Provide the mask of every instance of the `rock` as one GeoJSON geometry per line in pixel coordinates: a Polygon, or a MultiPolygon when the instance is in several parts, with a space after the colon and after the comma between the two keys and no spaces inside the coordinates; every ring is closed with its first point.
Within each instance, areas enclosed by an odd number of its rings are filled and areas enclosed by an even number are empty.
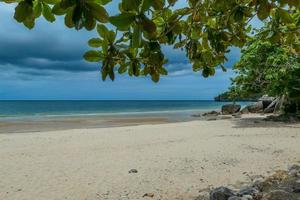
{"type": "Polygon", "coordinates": [[[153,198],[154,197],[154,193],[146,193],[141,197],[148,197],[153,198]]]}
{"type": "Polygon", "coordinates": [[[249,114],[249,111],[248,106],[244,107],[240,112],[242,114],[249,114]]]}
{"type": "Polygon", "coordinates": [[[256,188],[252,187],[245,187],[247,188],[242,188],[238,193],[239,196],[249,195],[252,196],[257,196],[255,195],[259,194],[259,192],[256,188]]]}
{"type": "Polygon", "coordinates": [[[265,108],[263,112],[268,114],[269,113],[273,113],[274,111],[274,107],[267,107],[266,110],[265,108]]]}
{"type": "Polygon", "coordinates": [[[225,104],[227,105],[223,105],[222,108],[222,114],[228,115],[229,114],[234,114],[240,111],[241,107],[240,105],[236,104],[225,104]]]}
{"type": "Polygon", "coordinates": [[[258,101],[261,102],[262,102],[263,106],[263,109],[267,108],[275,99],[274,97],[270,97],[267,95],[262,96],[261,99],[260,97],[258,101]]]}
{"type": "Polygon", "coordinates": [[[294,176],[298,177],[296,176],[300,177],[300,166],[296,165],[293,165],[288,167],[288,171],[290,175],[294,176]]]}
{"type": "Polygon", "coordinates": [[[279,100],[279,98],[276,98],[275,100],[271,102],[271,105],[270,103],[268,107],[264,109],[264,113],[273,113],[275,109],[275,107],[277,103],[279,100]]]}
{"type": "Polygon", "coordinates": [[[271,191],[272,192],[266,194],[262,199],[263,200],[299,200],[299,195],[297,198],[297,195],[290,193],[287,192],[282,190],[275,190],[271,191]]]}
{"type": "Polygon", "coordinates": [[[275,100],[276,98],[275,97],[271,97],[267,95],[263,95],[262,97],[257,100],[260,101],[270,101],[271,102],[275,100]]]}
{"type": "Polygon", "coordinates": [[[131,171],[130,169],[128,173],[138,173],[138,170],[134,169],[131,169],[131,171]]]}
{"type": "Polygon", "coordinates": [[[215,189],[210,192],[210,200],[229,200],[227,199],[233,196],[235,196],[234,192],[231,190],[225,187],[220,187],[215,189]]]}
{"type": "Polygon", "coordinates": [[[213,111],[205,113],[201,116],[218,116],[220,113],[216,111],[213,111]]]}
{"type": "Polygon", "coordinates": [[[262,112],[264,107],[263,108],[263,104],[262,101],[260,101],[256,103],[248,106],[247,107],[250,113],[257,113],[262,112]]]}

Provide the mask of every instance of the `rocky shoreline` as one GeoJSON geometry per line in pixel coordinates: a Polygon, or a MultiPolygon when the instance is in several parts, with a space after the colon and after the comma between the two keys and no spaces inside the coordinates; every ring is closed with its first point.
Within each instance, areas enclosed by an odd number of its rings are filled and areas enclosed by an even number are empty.
{"type": "Polygon", "coordinates": [[[293,165],[289,167],[288,166],[288,170],[281,170],[277,171],[272,175],[268,177],[263,177],[259,176],[252,181],[249,185],[238,188],[219,187],[211,190],[209,193],[198,196],[195,200],[300,200],[300,165],[293,165]]]}
{"type": "Polygon", "coordinates": [[[264,120],[269,121],[293,122],[299,122],[300,120],[300,116],[295,114],[283,114],[281,111],[281,107],[284,100],[284,99],[265,96],[263,96],[256,102],[252,104],[248,105],[243,108],[238,104],[234,103],[228,104],[223,105],[220,111],[215,111],[215,110],[208,112],[205,113],[201,115],[193,115],[193,117],[199,117],[205,120],[211,121],[212,120],[219,120],[236,118],[240,118],[245,114],[250,114],[252,113],[266,115],[266,119],[265,117],[264,120]]]}

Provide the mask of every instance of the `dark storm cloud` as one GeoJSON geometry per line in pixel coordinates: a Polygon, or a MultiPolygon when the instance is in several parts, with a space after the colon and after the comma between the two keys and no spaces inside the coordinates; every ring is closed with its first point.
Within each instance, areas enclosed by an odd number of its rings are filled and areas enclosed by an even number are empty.
{"type": "Polygon", "coordinates": [[[97,64],[85,62],[82,57],[82,56],[87,49],[88,51],[87,40],[92,37],[95,33],[84,31],[76,31],[66,28],[63,23],[63,19],[57,17],[57,21],[53,25],[47,22],[43,19],[38,20],[34,29],[30,30],[26,29],[23,25],[16,22],[13,18],[14,7],[12,5],[2,4],[1,5],[0,24],[0,65],[6,67],[11,67],[18,68],[23,74],[27,70],[29,71],[28,75],[34,76],[35,75],[47,74],[46,70],[63,71],[73,72],[96,71],[97,69],[97,64]],[[36,69],[37,73],[32,73],[32,69],[36,69]]]}
{"type": "MultiPolygon", "coordinates": [[[[80,31],[76,31],[65,27],[62,18],[57,18],[56,22],[53,24],[46,22],[43,18],[38,19],[35,28],[31,30],[26,29],[23,25],[16,22],[13,18],[14,6],[5,4],[1,4],[0,23],[0,65],[7,67],[12,66],[19,69],[24,75],[26,70],[30,71],[26,74],[29,76],[49,75],[48,71],[86,72],[93,71],[97,71],[99,68],[99,64],[86,62],[81,58],[85,51],[89,49],[87,45],[88,39],[96,35],[95,30],[94,32],[80,31]],[[37,71],[35,73],[31,72],[35,70],[37,71]]],[[[170,46],[162,47],[166,57],[169,61],[166,66],[171,74],[184,75],[192,72],[191,67],[184,51],[179,50],[175,50],[170,46]]],[[[113,9],[117,7],[116,5],[112,5],[109,9],[112,13],[117,13],[113,9]]],[[[235,62],[231,62],[226,66],[230,67],[235,62]]]]}

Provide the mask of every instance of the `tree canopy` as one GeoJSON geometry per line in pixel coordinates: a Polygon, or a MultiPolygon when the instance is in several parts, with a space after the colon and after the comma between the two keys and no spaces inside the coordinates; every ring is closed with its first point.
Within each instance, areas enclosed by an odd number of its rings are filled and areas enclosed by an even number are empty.
{"type": "Polygon", "coordinates": [[[257,94],[266,94],[270,96],[278,97],[285,96],[288,104],[292,103],[300,104],[300,57],[293,54],[287,49],[277,44],[273,44],[268,41],[264,41],[259,37],[255,37],[242,51],[241,60],[234,65],[234,69],[238,76],[232,79],[232,86],[229,91],[229,95],[233,99],[237,97],[247,98],[257,94]]]}
{"type": "Polygon", "coordinates": [[[150,76],[154,82],[158,82],[161,75],[167,75],[169,71],[163,66],[167,63],[167,59],[162,51],[162,45],[170,45],[177,49],[182,49],[191,63],[195,72],[200,71],[204,77],[214,76],[216,67],[221,67],[225,72],[226,68],[222,65],[227,61],[226,55],[232,46],[243,47],[254,34],[259,34],[263,40],[280,45],[296,56],[300,56],[300,0],[186,0],[186,6],[175,10],[176,0],[122,0],[119,5],[119,14],[111,17],[104,7],[112,0],[0,0],[6,3],[12,3],[16,4],[14,17],[18,22],[23,24],[30,29],[34,27],[36,19],[42,16],[49,22],[54,22],[57,15],[64,16],[66,27],[78,30],[84,28],[90,31],[96,29],[100,37],[90,39],[87,44],[94,49],[85,53],[84,57],[87,61],[100,63],[103,81],[108,77],[114,81],[116,72],[121,74],[127,73],[131,76],[150,76]],[[251,25],[251,20],[255,18],[261,20],[265,25],[258,33],[251,25]],[[112,24],[115,28],[110,30],[107,24],[112,24]]]}

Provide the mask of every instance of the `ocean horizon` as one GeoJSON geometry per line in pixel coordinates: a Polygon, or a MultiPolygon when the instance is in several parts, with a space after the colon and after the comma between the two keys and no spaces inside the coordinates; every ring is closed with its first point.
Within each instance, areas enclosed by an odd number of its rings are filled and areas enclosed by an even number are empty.
{"type": "MultiPolygon", "coordinates": [[[[25,118],[30,117],[34,118],[39,117],[53,117],[76,116],[89,116],[126,115],[141,115],[162,114],[160,115],[169,114],[175,114],[202,112],[209,110],[219,110],[221,106],[229,102],[217,102],[213,100],[0,100],[0,118],[25,118]]],[[[237,102],[243,106],[250,102],[237,102]]]]}

